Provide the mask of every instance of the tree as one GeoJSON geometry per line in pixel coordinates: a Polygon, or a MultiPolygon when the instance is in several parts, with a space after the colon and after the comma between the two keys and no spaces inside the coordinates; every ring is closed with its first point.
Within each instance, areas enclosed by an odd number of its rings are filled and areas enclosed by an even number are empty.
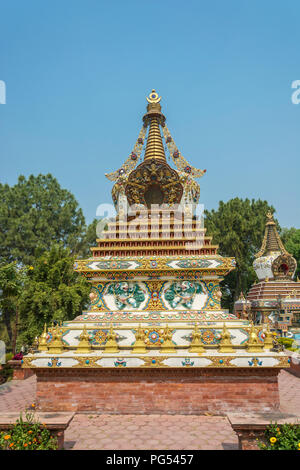
{"type": "Polygon", "coordinates": [[[205,225],[207,229],[207,235],[213,236],[213,243],[219,244],[219,255],[233,257],[236,259],[236,269],[228,274],[221,284],[223,296],[222,301],[222,306],[232,310],[234,302],[239,296],[242,290],[245,294],[256,278],[256,275],[252,266],[255,253],[258,252],[261,246],[265,229],[266,215],[268,211],[275,212],[274,207],[269,205],[267,201],[235,198],[225,203],[220,201],[218,210],[205,211],[205,225]]]}
{"type": "Polygon", "coordinates": [[[74,197],[68,190],[62,188],[52,174],[36,176],[32,175],[27,179],[23,176],[19,176],[18,183],[14,186],[0,184],[0,261],[8,263],[14,261],[27,265],[33,265],[35,258],[39,256],[54,243],[62,242],[63,246],[70,248],[71,255],[81,250],[82,238],[85,228],[85,221],[82,211],[74,197]]]}
{"type": "Polygon", "coordinates": [[[16,263],[14,262],[0,266],[0,307],[2,320],[6,328],[8,339],[8,343],[12,348],[13,353],[15,354],[16,343],[19,311],[19,305],[23,290],[27,271],[27,269],[18,267],[16,263]]]}
{"type": "Polygon", "coordinates": [[[283,228],[281,232],[281,238],[284,245],[287,251],[296,259],[297,263],[297,265],[296,276],[300,277],[300,229],[297,229],[293,227],[289,229],[283,228]]]}
{"type": "Polygon", "coordinates": [[[50,250],[37,259],[27,277],[23,294],[20,303],[20,332],[17,344],[20,346],[24,344],[32,344],[35,337],[41,334],[45,323],[49,324],[55,320],[59,322],[67,320],[73,320],[88,304],[89,300],[88,295],[90,291],[90,285],[84,278],[73,270],[74,258],[70,254],[70,250],[54,244],[50,250]]]}

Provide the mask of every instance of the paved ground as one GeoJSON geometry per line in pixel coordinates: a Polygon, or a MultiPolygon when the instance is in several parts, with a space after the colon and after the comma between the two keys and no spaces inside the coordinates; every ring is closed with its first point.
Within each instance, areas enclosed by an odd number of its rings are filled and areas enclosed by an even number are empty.
{"type": "MultiPolygon", "coordinates": [[[[136,449],[140,450],[145,449],[157,450],[162,449],[190,450],[223,449],[237,449],[237,438],[226,418],[217,416],[152,415],[139,416],[135,415],[114,415],[76,414],[65,434],[65,449],[136,449]]],[[[0,412],[20,411],[31,406],[35,399],[35,389],[36,385],[35,376],[23,381],[13,381],[0,386],[0,412]]],[[[300,379],[285,371],[281,371],[279,377],[279,383],[281,411],[300,415],[300,379]]]]}

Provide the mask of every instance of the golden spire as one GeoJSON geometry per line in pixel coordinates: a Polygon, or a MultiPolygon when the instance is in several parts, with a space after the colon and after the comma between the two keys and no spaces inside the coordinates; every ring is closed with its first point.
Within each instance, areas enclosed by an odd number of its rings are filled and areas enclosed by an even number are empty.
{"type": "Polygon", "coordinates": [[[150,125],[147,142],[145,153],[144,160],[153,159],[157,159],[162,160],[166,163],[166,158],[164,148],[160,131],[160,125],[164,125],[165,120],[165,116],[161,112],[161,107],[160,103],[161,97],[160,98],[154,89],[147,98],[148,103],[147,108],[147,112],[143,118],[145,126],[150,125]]]}
{"type": "Polygon", "coordinates": [[[275,221],[274,221],[272,213],[269,210],[266,215],[267,219],[265,228],[265,232],[261,248],[259,252],[255,256],[255,258],[268,255],[274,252],[279,252],[283,254],[288,254],[280,238],[277,230],[275,221]]]}

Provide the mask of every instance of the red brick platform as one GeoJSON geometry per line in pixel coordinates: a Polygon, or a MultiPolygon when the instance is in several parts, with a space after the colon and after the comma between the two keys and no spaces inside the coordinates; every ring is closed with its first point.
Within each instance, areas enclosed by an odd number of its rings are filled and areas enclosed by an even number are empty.
{"type": "Polygon", "coordinates": [[[273,411],[279,408],[278,376],[280,369],[273,368],[269,369],[258,368],[236,369],[177,369],[100,369],[35,369],[37,377],[37,405],[41,411],[88,411],[115,414],[200,414],[207,412],[222,415],[232,411],[251,412],[257,411],[264,412],[273,411]]]}

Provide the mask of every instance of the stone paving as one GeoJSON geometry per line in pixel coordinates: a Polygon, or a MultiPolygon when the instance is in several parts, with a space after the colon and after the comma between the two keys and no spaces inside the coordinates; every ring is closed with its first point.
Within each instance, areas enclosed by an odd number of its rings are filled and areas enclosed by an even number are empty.
{"type": "Polygon", "coordinates": [[[74,449],[79,450],[83,449],[148,450],[167,450],[171,449],[180,450],[237,449],[237,439],[226,417],[184,415],[86,415],[80,414],[75,416],[65,434],[65,449],[74,449]]]}
{"type": "MultiPolygon", "coordinates": [[[[84,414],[76,414],[65,434],[65,449],[109,449],[120,450],[124,449],[135,450],[147,449],[156,450],[204,450],[209,449],[218,450],[237,449],[237,438],[226,417],[215,416],[177,415],[114,415],[84,414]]],[[[34,376],[22,381],[12,381],[0,386],[0,412],[20,411],[31,406],[35,399],[36,380],[34,376]]],[[[283,370],[279,373],[279,384],[281,411],[298,415],[300,416],[300,379],[283,370]]]]}

